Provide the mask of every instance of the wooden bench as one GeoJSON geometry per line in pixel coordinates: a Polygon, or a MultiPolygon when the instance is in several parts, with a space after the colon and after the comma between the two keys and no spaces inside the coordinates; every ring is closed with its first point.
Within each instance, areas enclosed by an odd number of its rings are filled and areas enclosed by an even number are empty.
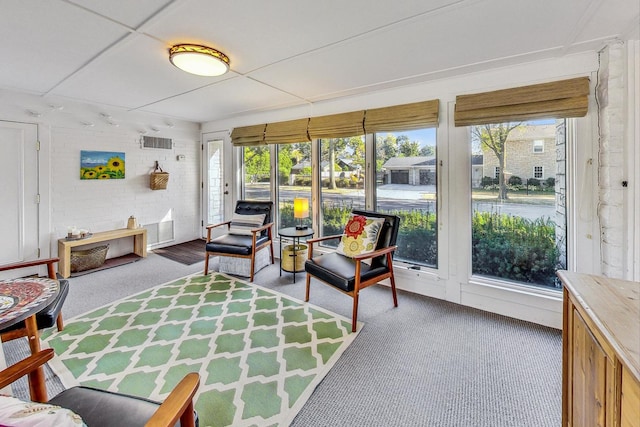
{"type": "Polygon", "coordinates": [[[70,263],[71,257],[71,248],[81,246],[123,238],[129,237],[133,237],[133,253],[140,257],[147,257],[147,230],[144,228],[128,229],[120,229],[94,233],[88,238],[73,240],[68,240],[64,238],[58,240],[58,255],[59,259],[58,266],[58,272],[62,277],[67,278],[71,275],[71,267],[70,263]]]}

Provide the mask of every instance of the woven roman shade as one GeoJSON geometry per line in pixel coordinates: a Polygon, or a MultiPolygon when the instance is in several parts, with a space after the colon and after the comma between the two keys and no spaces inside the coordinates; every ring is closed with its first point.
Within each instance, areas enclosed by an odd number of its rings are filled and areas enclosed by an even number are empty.
{"type": "Polygon", "coordinates": [[[322,138],[337,138],[362,135],[365,133],[363,127],[364,115],[364,111],[351,112],[310,118],[308,129],[308,133],[311,139],[322,138]]]}
{"type": "Polygon", "coordinates": [[[366,110],[364,126],[367,133],[386,131],[393,131],[410,130],[438,126],[439,100],[432,100],[408,104],[366,110]]]}
{"type": "Polygon", "coordinates": [[[273,123],[268,123],[265,132],[265,142],[268,144],[280,144],[304,142],[310,141],[307,131],[309,119],[307,118],[273,123]]]}
{"type": "Polygon", "coordinates": [[[475,94],[456,96],[455,117],[455,126],[463,126],[509,122],[529,120],[543,118],[559,118],[582,117],[586,115],[588,107],[589,77],[582,77],[572,79],[475,94]]]}
{"type": "Polygon", "coordinates": [[[231,141],[234,146],[248,146],[262,144],[264,143],[264,136],[266,124],[259,124],[261,125],[256,125],[241,127],[234,128],[231,134],[231,141]]]}

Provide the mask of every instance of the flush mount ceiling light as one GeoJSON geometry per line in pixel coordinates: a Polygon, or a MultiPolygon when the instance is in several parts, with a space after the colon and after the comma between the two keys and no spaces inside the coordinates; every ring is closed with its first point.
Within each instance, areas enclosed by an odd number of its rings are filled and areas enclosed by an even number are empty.
{"type": "Polygon", "coordinates": [[[229,58],[223,53],[215,49],[201,45],[189,44],[181,44],[173,46],[169,50],[169,59],[172,64],[186,72],[202,76],[218,76],[226,73],[229,69],[229,58]]]}

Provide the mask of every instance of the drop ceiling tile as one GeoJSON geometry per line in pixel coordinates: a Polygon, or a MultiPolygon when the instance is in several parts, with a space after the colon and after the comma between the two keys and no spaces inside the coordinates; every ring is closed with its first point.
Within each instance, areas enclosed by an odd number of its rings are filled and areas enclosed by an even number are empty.
{"type": "Polygon", "coordinates": [[[173,0],[111,0],[107,1],[103,0],[68,0],[71,2],[115,21],[123,24],[131,28],[136,28],[160,11],[173,0]]]}
{"type": "Polygon", "coordinates": [[[205,122],[237,115],[244,113],[296,105],[306,104],[305,101],[256,82],[244,77],[235,77],[213,85],[144,107],[143,111],[201,122],[205,122]]]}
{"type": "Polygon", "coordinates": [[[168,61],[168,46],[144,35],[132,34],[127,41],[102,56],[59,86],[53,93],[57,95],[130,109],[133,109],[187,92],[233,77],[233,72],[219,77],[205,77],[192,75],[179,70],[168,61]]]}
{"type": "Polygon", "coordinates": [[[0,20],[0,52],[3,64],[0,68],[0,86],[42,93],[47,91],[83,65],[105,48],[127,34],[122,27],[64,2],[23,0],[3,0],[1,5],[0,20]]]}

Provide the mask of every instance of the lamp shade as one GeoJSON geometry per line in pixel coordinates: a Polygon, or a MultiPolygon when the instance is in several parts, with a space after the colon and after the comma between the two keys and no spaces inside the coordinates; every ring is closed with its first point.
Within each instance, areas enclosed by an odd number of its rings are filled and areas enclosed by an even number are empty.
{"type": "Polygon", "coordinates": [[[169,58],[171,63],[182,70],[192,74],[203,76],[218,76],[226,73],[229,69],[229,58],[223,53],[215,49],[205,46],[190,44],[180,44],[174,46],[169,49],[169,58]]]}
{"type": "Polygon", "coordinates": [[[309,202],[307,198],[294,198],[293,204],[294,214],[294,218],[300,219],[309,217],[309,202]]]}

